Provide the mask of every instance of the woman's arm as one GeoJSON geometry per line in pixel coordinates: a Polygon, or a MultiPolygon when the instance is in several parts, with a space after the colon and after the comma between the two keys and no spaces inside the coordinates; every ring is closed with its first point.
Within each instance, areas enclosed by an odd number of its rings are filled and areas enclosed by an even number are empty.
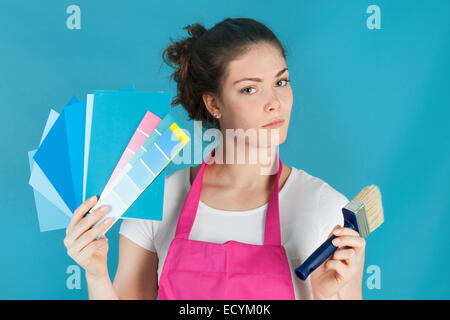
{"type": "Polygon", "coordinates": [[[152,300],[156,299],[158,290],[158,277],[157,273],[158,263],[158,258],[156,253],[145,249],[136,244],[124,236],[120,234],[119,247],[119,262],[113,285],[114,290],[119,299],[126,299],[131,300],[133,299],[152,300]]]}
{"type": "Polygon", "coordinates": [[[66,230],[66,236],[63,241],[69,256],[73,259],[85,270],[88,289],[90,299],[117,299],[108,274],[107,260],[108,246],[107,238],[103,235],[99,239],[95,239],[110,226],[112,221],[110,218],[105,219],[103,223],[96,224],[100,219],[106,215],[108,211],[108,207],[102,206],[93,211],[91,214],[86,215],[89,210],[97,203],[97,198],[94,196],[84,202],[76,209],[66,230]]]}
{"type": "Polygon", "coordinates": [[[88,288],[89,299],[94,300],[98,300],[102,299],[111,300],[123,299],[128,300],[147,299],[156,299],[157,293],[157,271],[158,259],[156,253],[147,250],[137,245],[125,237],[120,234],[119,247],[119,263],[113,284],[110,279],[109,275],[107,274],[100,278],[96,278],[86,273],[86,277],[88,288]]]}
{"type": "Polygon", "coordinates": [[[119,300],[112,285],[109,275],[107,275],[101,278],[97,278],[93,277],[86,273],[86,278],[88,290],[89,300],[119,300]]]}

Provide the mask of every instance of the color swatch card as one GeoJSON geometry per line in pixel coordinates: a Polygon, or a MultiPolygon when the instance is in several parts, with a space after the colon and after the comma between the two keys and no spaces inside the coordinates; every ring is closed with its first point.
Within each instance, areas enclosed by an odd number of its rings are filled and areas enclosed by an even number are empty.
{"type": "MultiPolygon", "coordinates": [[[[40,231],[42,232],[66,228],[71,219],[71,212],[37,164],[34,161],[33,157],[37,150],[28,151],[29,162],[31,175],[30,180],[30,186],[32,184],[40,231]]],[[[41,144],[44,139],[59,116],[58,112],[51,110],[41,138],[41,144]]]]}
{"type": "MultiPolygon", "coordinates": [[[[65,107],[41,143],[33,158],[36,165],[36,170],[40,170],[51,184],[58,196],[64,203],[64,207],[69,208],[70,216],[73,212],[83,201],[83,193],[85,157],[84,151],[85,147],[86,111],[86,100],[80,101],[74,96],[65,107]]],[[[33,172],[29,181],[32,186],[41,181],[41,180],[36,181],[33,172]]],[[[134,90],[133,86],[118,92],[134,90]]],[[[57,206],[65,210],[58,204],[57,206]]]]}
{"type": "MultiPolygon", "coordinates": [[[[101,195],[128,145],[145,114],[149,109],[156,117],[163,118],[170,110],[170,94],[163,92],[145,92],[131,91],[125,92],[101,90],[88,95],[86,115],[86,147],[85,152],[88,156],[85,167],[85,184],[84,199],[89,198],[94,195],[101,195]]],[[[154,179],[152,186],[130,206],[123,217],[142,219],[162,220],[164,193],[165,171],[154,179]]]]}
{"type": "Polygon", "coordinates": [[[72,213],[82,202],[81,193],[76,195],[75,186],[82,186],[82,181],[76,179],[82,177],[84,161],[78,161],[78,154],[80,153],[75,151],[69,152],[72,147],[69,142],[75,144],[72,148],[78,148],[78,150],[84,150],[79,147],[84,145],[84,141],[85,101],[81,101],[66,106],[50,130],[37,151],[34,156],[34,160],[44,173],[72,213]],[[67,127],[70,126],[69,131],[67,127]]]}
{"type": "MultiPolygon", "coordinates": [[[[35,202],[37,213],[39,225],[40,232],[42,232],[61,229],[65,229],[69,223],[71,218],[72,217],[66,214],[68,213],[63,211],[53,203],[45,196],[39,192],[35,189],[33,189],[35,202]]],[[[33,159],[36,150],[32,150],[34,151],[29,151],[29,162],[31,171],[36,164],[33,159]]]]}
{"type": "Polygon", "coordinates": [[[103,194],[108,188],[112,183],[117,176],[125,166],[135,154],[141,147],[146,140],[156,128],[161,121],[161,119],[148,110],[135,132],[128,145],[123,153],[106,186],[102,193],[103,194]]]}
{"type": "Polygon", "coordinates": [[[109,90],[99,90],[87,95],[86,100],[80,101],[73,96],[60,114],[53,110],[50,111],[38,149],[28,152],[30,171],[29,183],[32,187],[41,232],[66,228],[74,211],[85,199],[87,194],[100,196],[99,202],[105,199],[111,203],[111,196],[115,196],[115,204],[113,213],[119,218],[128,218],[158,220],[162,219],[164,196],[165,168],[173,158],[186,144],[189,139],[169,112],[171,99],[169,93],[161,92],[136,92],[133,87],[119,91],[109,90]]]}
{"type": "MultiPolygon", "coordinates": [[[[169,113],[162,119],[157,126],[150,135],[139,148],[131,158],[125,165],[119,173],[115,180],[110,183],[110,186],[114,186],[121,178],[125,174],[129,171],[132,167],[154,143],[162,134],[164,132],[177,120],[169,113]]],[[[106,187],[102,192],[101,197],[109,190],[106,187]]],[[[124,216],[121,217],[124,218],[124,216]]]]}
{"type": "MultiPolygon", "coordinates": [[[[139,197],[144,191],[190,140],[190,139],[177,124],[175,121],[171,124],[142,155],[126,173],[121,174],[113,186],[101,197],[97,203],[91,210],[91,212],[103,205],[107,205],[110,209],[107,215],[101,218],[97,223],[101,223],[105,218],[110,217],[116,222],[122,215],[139,197]]],[[[169,113],[168,118],[172,117],[169,113]]]]}
{"type": "MultiPolygon", "coordinates": [[[[34,157],[37,150],[32,151],[31,167],[31,173],[29,183],[33,188],[37,192],[69,217],[72,217],[72,212],[54,186],[50,181],[43,169],[35,162],[34,157]]],[[[51,111],[42,135],[38,151],[40,150],[44,141],[47,139],[48,134],[53,128],[55,123],[58,122],[64,121],[56,111],[52,110],[51,111]]],[[[77,97],[72,97],[66,107],[78,102],[77,97]]],[[[38,216],[40,213],[40,208],[37,206],[38,216]]],[[[55,147],[57,148],[61,147],[56,144],[55,147]]],[[[44,170],[47,168],[44,164],[44,170]]],[[[43,213],[44,217],[45,213],[43,213]]]]}

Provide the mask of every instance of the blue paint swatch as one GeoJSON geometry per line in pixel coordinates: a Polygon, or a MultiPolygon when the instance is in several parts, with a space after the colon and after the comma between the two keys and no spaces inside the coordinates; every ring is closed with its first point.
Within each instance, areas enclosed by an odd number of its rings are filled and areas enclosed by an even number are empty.
{"type": "Polygon", "coordinates": [[[138,161],[130,170],[127,174],[135,183],[142,191],[146,186],[147,184],[154,176],[144,165],[141,161],[138,161]]]}
{"type": "Polygon", "coordinates": [[[80,123],[80,117],[68,118],[74,113],[70,112],[66,112],[67,105],[54,124],[43,141],[38,150],[34,155],[34,160],[39,166],[72,213],[77,207],[77,202],[75,196],[71,160],[68,143],[70,141],[74,141],[71,134],[68,139],[66,124],[71,122],[70,129],[78,128],[77,130],[85,125],[83,119],[80,123]]]}
{"type": "Polygon", "coordinates": [[[148,150],[142,157],[141,159],[150,170],[156,175],[159,170],[159,169],[163,167],[169,160],[157,149],[155,145],[152,145],[148,150]]]}
{"type": "Polygon", "coordinates": [[[114,189],[115,193],[119,196],[123,203],[130,205],[132,204],[142,191],[142,189],[141,189],[135,185],[135,183],[128,177],[123,178],[125,179],[121,179],[121,181],[116,185],[114,189]]]}
{"type": "Polygon", "coordinates": [[[161,136],[158,140],[157,144],[160,148],[168,157],[168,158],[172,158],[179,148],[180,142],[179,138],[174,134],[172,130],[166,130],[161,136]]]}

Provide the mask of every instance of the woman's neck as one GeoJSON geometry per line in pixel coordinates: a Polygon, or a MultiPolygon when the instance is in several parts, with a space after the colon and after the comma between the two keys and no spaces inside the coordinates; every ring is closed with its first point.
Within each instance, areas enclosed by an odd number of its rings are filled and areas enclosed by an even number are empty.
{"type": "Polygon", "coordinates": [[[214,184],[223,187],[230,187],[249,190],[265,188],[269,187],[273,178],[272,176],[278,172],[277,147],[260,148],[247,145],[241,146],[234,144],[231,146],[221,143],[215,150],[215,163],[208,166],[207,181],[214,181],[214,184]]]}

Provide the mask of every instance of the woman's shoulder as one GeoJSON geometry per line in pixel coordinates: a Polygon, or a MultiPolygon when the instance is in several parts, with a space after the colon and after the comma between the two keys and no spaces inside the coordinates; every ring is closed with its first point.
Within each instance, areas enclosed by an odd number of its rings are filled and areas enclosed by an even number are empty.
{"type": "Polygon", "coordinates": [[[317,199],[319,206],[327,205],[325,204],[330,203],[347,203],[348,200],[344,194],[336,189],[334,186],[318,176],[316,176],[305,170],[292,166],[291,169],[291,173],[292,177],[289,177],[291,181],[290,184],[292,189],[296,190],[296,192],[305,194],[317,199]],[[316,197],[311,196],[314,194],[316,197]]]}
{"type": "Polygon", "coordinates": [[[312,189],[318,191],[325,182],[318,177],[314,176],[308,172],[303,169],[298,168],[294,166],[290,167],[290,174],[288,178],[289,185],[293,187],[297,190],[300,188],[305,189],[312,189]]]}
{"type": "Polygon", "coordinates": [[[311,230],[320,230],[321,237],[328,235],[331,229],[337,224],[342,225],[343,221],[342,209],[348,202],[347,197],[336,188],[322,178],[311,173],[303,169],[292,167],[292,176],[288,182],[288,189],[283,193],[286,218],[290,223],[288,228],[311,228],[311,230]]]}

